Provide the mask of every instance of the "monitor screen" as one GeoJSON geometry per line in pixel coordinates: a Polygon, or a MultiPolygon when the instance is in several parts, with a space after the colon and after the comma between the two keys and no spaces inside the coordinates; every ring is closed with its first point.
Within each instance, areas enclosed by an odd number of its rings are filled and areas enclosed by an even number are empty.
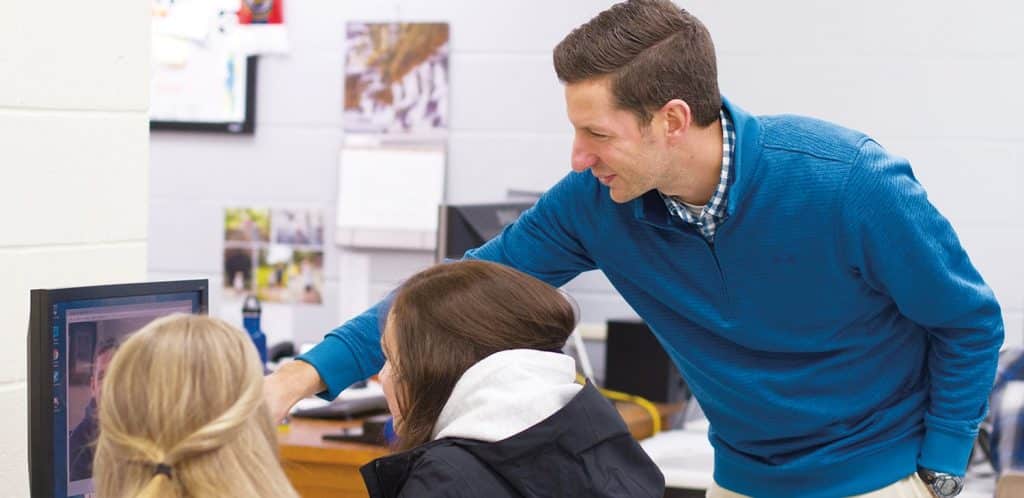
{"type": "Polygon", "coordinates": [[[219,54],[223,59],[209,61],[202,54],[206,51],[196,50],[193,58],[204,59],[202,63],[187,63],[168,68],[160,65],[153,65],[151,88],[150,130],[165,130],[215,132],[249,135],[254,134],[255,122],[257,57],[237,54],[219,54]]]}
{"type": "Polygon", "coordinates": [[[208,302],[208,286],[206,280],[194,280],[32,291],[29,333],[29,440],[30,482],[32,496],[62,498],[92,495],[94,488],[92,478],[92,458],[98,432],[97,409],[103,378],[117,348],[132,334],[156,318],[174,313],[206,314],[208,302]]]}
{"type": "Polygon", "coordinates": [[[516,221],[522,213],[532,207],[533,202],[507,202],[501,203],[454,205],[441,205],[439,213],[438,237],[436,258],[438,262],[448,259],[459,259],[469,250],[478,247],[499,234],[506,227],[516,221]]]}
{"type": "MultiPolygon", "coordinates": [[[[169,0],[152,0],[151,16],[149,109],[150,129],[221,132],[252,135],[255,127],[255,85],[257,57],[248,55],[239,40],[245,37],[234,12],[239,6],[236,0],[234,9],[222,10],[223,2],[189,2],[169,0]]],[[[259,2],[279,10],[280,2],[259,2]]],[[[274,38],[269,32],[261,35],[260,40],[266,41],[274,38]]]]}

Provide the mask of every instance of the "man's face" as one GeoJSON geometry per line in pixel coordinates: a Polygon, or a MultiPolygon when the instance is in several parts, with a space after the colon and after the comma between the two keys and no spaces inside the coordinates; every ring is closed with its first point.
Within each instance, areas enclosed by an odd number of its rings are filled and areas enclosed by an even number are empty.
{"type": "Polygon", "coordinates": [[[664,138],[659,139],[656,124],[643,129],[632,112],[615,107],[608,78],[598,78],[566,85],[565,90],[568,117],[575,130],[571,162],[573,171],[582,172],[588,170],[605,185],[609,187],[612,200],[619,203],[624,203],[634,199],[653,189],[659,189],[669,176],[671,163],[664,138]]]}
{"type": "Polygon", "coordinates": [[[90,387],[91,393],[98,406],[102,388],[102,383],[115,351],[116,350],[107,350],[96,357],[93,373],[90,382],[90,387]]]}

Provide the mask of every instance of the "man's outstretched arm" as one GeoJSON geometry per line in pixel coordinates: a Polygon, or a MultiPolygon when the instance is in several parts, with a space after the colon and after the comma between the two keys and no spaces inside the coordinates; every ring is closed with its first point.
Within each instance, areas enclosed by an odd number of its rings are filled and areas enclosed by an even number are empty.
{"type": "Polygon", "coordinates": [[[322,391],[326,388],[318,373],[312,365],[304,361],[296,360],[285,364],[272,374],[266,377],[264,387],[267,404],[273,421],[278,422],[284,419],[291,407],[301,399],[322,391]]]}
{"type": "MultiPolygon", "coordinates": [[[[467,252],[464,258],[486,260],[509,266],[558,287],[564,284],[582,272],[594,269],[595,265],[575,233],[584,208],[581,199],[594,197],[596,181],[588,175],[570,173],[502,233],[479,248],[467,252]],[[581,190],[588,190],[590,195],[580,195],[581,190]]],[[[314,393],[327,400],[333,399],[344,389],[377,373],[384,363],[380,342],[382,327],[392,300],[390,295],[367,311],[329,332],[321,343],[297,359],[298,365],[289,364],[279,372],[268,377],[265,389],[272,416],[281,419],[295,402],[314,393]]]]}

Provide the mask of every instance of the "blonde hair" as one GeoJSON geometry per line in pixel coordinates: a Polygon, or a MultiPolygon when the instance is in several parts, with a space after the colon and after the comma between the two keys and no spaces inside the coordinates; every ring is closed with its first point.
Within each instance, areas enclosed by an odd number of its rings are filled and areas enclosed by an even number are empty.
{"type": "Polygon", "coordinates": [[[105,498],[136,497],[298,497],[278,462],[276,431],[263,398],[263,369],[249,337],[220,319],[189,315],[171,315],[150,323],[126,341],[116,353],[104,382],[99,409],[100,432],[93,468],[97,494],[105,498]]]}

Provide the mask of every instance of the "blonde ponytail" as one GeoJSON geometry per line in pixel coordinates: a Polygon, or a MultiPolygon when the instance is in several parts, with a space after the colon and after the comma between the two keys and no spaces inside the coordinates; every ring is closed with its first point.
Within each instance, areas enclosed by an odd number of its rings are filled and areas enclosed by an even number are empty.
{"type": "Polygon", "coordinates": [[[180,498],[186,496],[298,497],[278,463],[276,433],[263,400],[263,371],[249,338],[219,319],[175,314],[155,321],[127,340],[115,354],[103,385],[99,411],[100,433],[94,464],[94,480],[99,497],[180,498]]]}
{"type": "Polygon", "coordinates": [[[161,473],[156,473],[137,495],[137,498],[161,498],[174,496],[170,477],[161,473]]]}
{"type": "Polygon", "coordinates": [[[178,462],[222,447],[226,442],[235,438],[239,429],[251,421],[263,405],[262,384],[262,379],[249,383],[236,403],[216,418],[186,437],[174,446],[161,461],[166,462],[172,465],[178,462]]]}

